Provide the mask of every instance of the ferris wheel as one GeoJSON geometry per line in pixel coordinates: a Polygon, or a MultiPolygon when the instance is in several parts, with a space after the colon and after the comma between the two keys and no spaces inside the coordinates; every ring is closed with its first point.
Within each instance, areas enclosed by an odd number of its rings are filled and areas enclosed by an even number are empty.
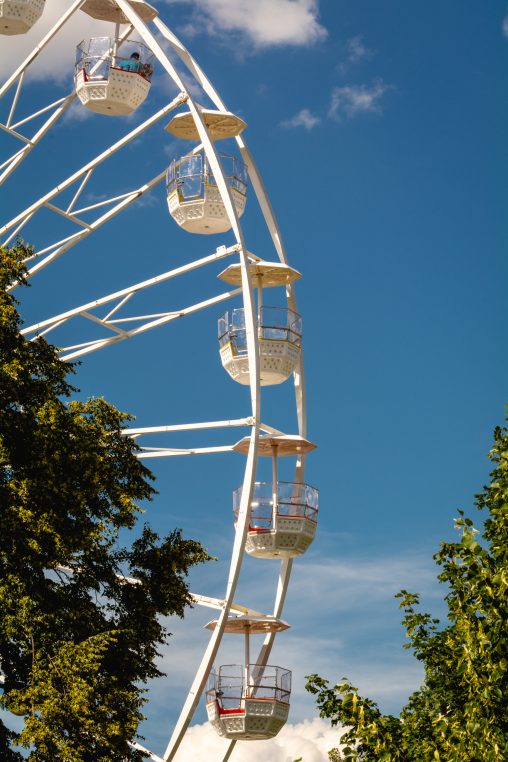
{"type": "MultiPolygon", "coordinates": [[[[229,111],[203,70],[152,5],[140,0],[75,0],[0,89],[0,97],[7,102],[7,118],[0,127],[22,146],[0,164],[0,184],[8,180],[74,103],[98,115],[106,131],[111,118],[124,118],[149,99],[154,71],[164,72],[179,92],[173,99],[66,178],[60,178],[44,195],[0,226],[0,238],[8,245],[42,213],[64,219],[73,231],[62,238],[56,232],[26,264],[31,278],[158,186],[165,185],[168,210],[176,225],[203,241],[204,256],[50,317],[45,316],[22,332],[30,339],[69,327],[76,339],[61,350],[63,360],[74,360],[224,302],[234,300],[238,303],[218,321],[220,359],[226,375],[250,389],[249,404],[242,418],[127,429],[125,433],[139,441],[141,459],[236,451],[245,456],[242,486],[233,492],[234,538],[224,596],[220,600],[202,592],[193,594],[194,603],[216,610],[216,618],[208,624],[211,635],[163,756],[132,742],[133,746],[147,753],[151,760],[168,762],[174,758],[197,707],[204,697],[209,721],[220,736],[230,740],[223,761],[230,759],[236,742],[274,738],[288,718],[291,689],[291,669],[269,664],[275,635],[289,628],[282,615],[294,559],[306,552],[315,537],[319,492],[304,481],[305,456],[316,447],[307,437],[301,318],[297,309],[294,285],[301,275],[289,265],[279,228],[264,185],[244,138],[245,121],[229,111]],[[110,33],[77,42],[73,91],[19,119],[26,73],[37,57],[76,13],[84,13],[98,22],[108,22],[110,33]],[[193,147],[140,185],[90,203],[84,203],[85,192],[94,182],[96,170],[151,129],[170,114],[171,118],[164,128],[172,141],[192,141],[193,147]],[[223,260],[225,266],[218,278],[229,286],[227,290],[174,311],[124,316],[127,303],[131,308],[136,296],[166,282],[223,260]],[[245,553],[273,569],[276,593],[271,611],[260,612],[235,598],[245,553]],[[286,432],[261,419],[261,392],[293,380],[297,430],[286,432]],[[257,197],[260,220],[268,232],[272,250],[254,253],[249,250],[240,222],[249,192],[257,197]],[[156,435],[226,429],[231,444],[188,448],[150,445],[156,435]],[[245,640],[244,664],[214,666],[224,636],[237,635],[245,640]],[[270,458],[273,478],[265,482],[256,480],[258,458],[270,458]],[[209,250],[206,235],[232,234],[234,243],[209,250]],[[280,457],[287,458],[294,474],[290,481],[279,480],[280,457]],[[251,636],[263,636],[260,652],[251,654],[251,636]],[[83,322],[100,337],[81,336],[83,322]],[[194,94],[198,89],[206,95],[207,104],[198,103],[194,94]],[[188,71],[185,80],[173,61],[178,59],[188,71]],[[229,154],[218,150],[220,140],[232,147],[229,154]],[[234,428],[251,431],[246,437],[235,436],[234,428]],[[274,297],[266,304],[264,289],[274,297]]],[[[21,35],[32,29],[44,11],[45,0],[0,0],[0,34],[21,35]]]]}

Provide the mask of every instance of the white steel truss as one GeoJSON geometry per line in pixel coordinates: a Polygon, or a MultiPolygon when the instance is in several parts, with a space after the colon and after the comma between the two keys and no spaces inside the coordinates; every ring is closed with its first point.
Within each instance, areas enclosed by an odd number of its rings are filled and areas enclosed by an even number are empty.
{"type": "MultiPolygon", "coordinates": [[[[230,611],[253,611],[233,603],[244,555],[257,461],[258,440],[261,431],[277,436],[283,432],[260,422],[261,396],[256,310],[249,268],[253,255],[249,253],[232,196],[220,160],[201,113],[201,108],[175,68],[155,34],[170,46],[217,109],[225,114],[228,110],[208,78],[183,44],[158,16],[149,25],[143,21],[128,0],[114,0],[130,23],[120,39],[126,39],[133,29],[153,53],[179,91],[176,98],[1,227],[0,234],[8,245],[41,210],[49,210],[77,228],[72,234],[39,248],[28,274],[34,275],[114,217],[163,180],[163,171],[140,186],[94,204],[76,207],[96,168],[139,136],[171,111],[186,103],[193,117],[200,141],[194,152],[203,150],[216,181],[236,243],[231,248],[221,247],[213,254],[37,323],[23,330],[27,338],[46,334],[78,317],[98,325],[108,336],[67,346],[62,353],[63,359],[70,360],[175,320],[241,293],[245,312],[250,388],[250,413],[243,419],[128,429],[124,433],[137,439],[146,435],[205,429],[216,429],[246,426],[250,428],[249,444],[246,456],[242,492],[224,597],[220,600],[196,595],[195,602],[218,609],[219,617],[163,756],[159,756],[136,743],[134,747],[146,752],[154,762],[168,762],[174,759],[203,691],[218,650],[230,611]],[[156,314],[119,317],[120,310],[140,291],[233,253],[238,254],[242,277],[242,287],[180,309],[156,314]],[[70,204],[58,205],[58,196],[73,186],[75,191],[70,204]],[[109,310],[101,316],[95,312],[107,305],[109,310]],[[89,215],[104,209],[98,216],[89,215]]],[[[25,74],[38,55],[85,1],[75,0],[55,25],[0,89],[0,99],[15,85],[15,90],[7,120],[0,128],[22,143],[22,147],[0,165],[0,183],[7,179],[37,146],[75,99],[73,92],[22,118],[16,117],[25,84],[25,74]],[[32,136],[25,135],[20,129],[46,115],[46,120],[32,136]]],[[[244,161],[277,257],[286,264],[287,257],[279,227],[262,180],[242,135],[234,138],[244,161]]],[[[209,447],[181,448],[142,446],[138,454],[142,458],[232,452],[233,444],[209,447]]],[[[294,379],[298,435],[306,437],[305,389],[302,354],[294,379]]],[[[291,574],[292,560],[280,563],[273,615],[276,619],[281,616],[291,574]]],[[[256,662],[257,666],[267,665],[275,635],[266,636],[256,662]]],[[[295,481],[303,483],[305,455],[296,457],[295,481]]],[[[288,284],[286,291],[288,307],[297,312],[294,287],[288,284]]],[[[232,757],[235,741],[229,745],[223,762],[232,757]]]]}
{"type": "Polygon", "coordinates": [[[22,330],[22,334],[28,337],[42,336],[64,325],[74,318],[81,317],[97,325],[113,334],[106,338],[99,338],[68,346],[61,350],[62,359],[69,361],[161,326],[214,305],[242,293],[242,289],[238,288],[192,305],[175,310],[149,315],[133,315],[126,317],[118,317],[119,311],[137,294],[153,286],[157,285],[238,252],[238,244],[227,248],[223,246],[218,248],[215,253],[190,263],[128,287],[37,323],[22,330]],[[94,314],[94,310],[115,303],[102,318],[94,314]],[[126,327],[135,323],[142,324],[132,328],[126,327]]]}
{"type": "MultiPolygon", "coordinates": [[[[16,113],[23,87],[26,69],[22,69],[21,73],[17,77],[17,84],[8,117],[5,124],[0,122],[0,128],[23,143],[23,147],[16,152],[0,165],[0,186],[9,176],[21,163],[38,143],[65,113],[77,97],[74,90],[69,94],[14,122],[16,113]],[[39,118],[48,112],[52,112],[46,120],[31,137],[19,132],[19,128],[39,118]]],[[[127,39],[134,27],[130,26],[119,38],[119,44],[127,39]]],[[[7,83],[0,90],[0,99],[16,80],[7,83]]],[[[99,64],[97,63],[91,69],[91,75],[99,64]]]]}

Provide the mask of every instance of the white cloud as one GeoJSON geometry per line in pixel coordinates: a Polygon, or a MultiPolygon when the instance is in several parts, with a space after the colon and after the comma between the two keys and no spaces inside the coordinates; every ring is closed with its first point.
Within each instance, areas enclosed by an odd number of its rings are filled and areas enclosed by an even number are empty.
{"type": "MultiPolygon", "coordinates": [[[[331,728],[329,722],[317,718],[294,725],[287,724],[275,738],[268,741],[251,741],[237,744],[234,753],[234,762],[292,762],[301,756],[305,762],[327,762],[328,756],[327,752],[338,745],[340,730],[336,728],[331,728]]],[[[190,728],[175,758],[175,762],[193,762],[206,759],[222,759],[228,747],[228,741],[219,737],[210,725],[207,723],[203,725],[195,725],[190,728]]]]}
{"type": "Polygon", "coordinates": [[[186,34],[196,34],[203,31],[221,36],[225,33],[241,32],[253,46],[260,48],[281,45],[309,45],[324,39],[328,35],[326,30],[318,21],[318,0],[183,0],[183,2],[194,5],[195,11],[194,18],[185,25],[186,34]]]}
{"type": "Polygon", "coordinates": [[[504,18],[502,23],[502,27],[503,35],[506,37],[508,37],[508,13],[504,18]]]}
{"type": "MultiPolygon", "coordinates": [[[[404,631],[400,624],[402,616],[394,594],[402,588],[422,592],[425,611],[430,598],[432,612],[439,615],[440,605],[435,602],[444,594],[436,581],[436,569],[430,554],[420,552],[413,548],[397,555],[335,557],[322,551],[327,539],[323,534],[319,549],[310,551],[295,565],[283,617],[292,627],[277,638],[268,663],[292,669],[292,684],[289,732],[293,734],[296,723],[317,728],[310,720],[318,714],[313,696],[305,691],[305,676],[315,672],[334,683],[346,675],[359,689],[361,694],[378,702],[382,711],[395,712],[422,683],[422,665],[403,649],[404,631]]],[[[211,634],[202,625],[216,616],[216,612],[197,606],[186,614],[185,620],[165,620],[173,636],[162,650],[159,666],[168,676],[150,684],[150,703],[146,710],[149,720],[141,729],[151,749],[163,748],[170,732],[170,724],[182,706],[211,634]]],[[[270,594],[273,587],[273,569],[252,559],[245,559],[246,568],[236,598],[237,603],[268,612],[273,604],[270,594]]],[[[215,664],[243,664],[243,638],[225,635],[215,664]]],[[[217,562],[211,571],[213,579],[203,577],[200,585],[193,585],[193,591],[222,597],[221,572],[225,571],[223,562],[217,562]]],[[[224,741],[202,729],[193,731],[188,738],[205,746],[209,737],[211,750],[224,748],[224,741]]],[[[287,762],[274,745],[274,757],[260,756],[234,757],[235,761],[287,762]]],[[[253,636],[251,646],[252,661],[256,659],[263,636],[253,636]]],[[[205,716],[203,699],[193,719],[201,723],[205,716]]],[[[253,755],[258,746],[250,742],[238,746],[238,755],[243,747],[253,755]]],[[[336,735],[323,742],[324,752],[336,745],[336,735]]],[[[312,756],[304,754],[305,762],[316,760],[327,762],[327,756],[312,756]]],[[[181,762],[209,757],[195,753],[194,757],[182,757],[181,762]]],[[[301,752],[290,758],[290,762],[302,755],[301,752]]],[[[282,731],[278,738],[281,743],[285,736],[282,731]]]]}
{"type": "MultiPolygon", "coordinates": [[[[83,39],[95,36],[111,35],[112,25],[105,22],[96,21],[82,11],[76,11],[29,68],[30,78],[41,79],[51,78],[55,80],[72,82],[72,77],[74,72],[75,48],[83,39]]],[[[6,78],[21,64],[69,7],[69,0],[54,0],[47,2],[42,17],[27,34],[2,38],[2,54],[0,58],[0,80],[6,78]]]]}
{"type": "Polygon", "coordinates": [[[347,54],[347,59],[350,64],[356,64],[362,60],[370,58],[374,52],[363,43],[363,35],[357,35],[347,40],[346,44],[347,54]]]}
{"type": "Polygon", "coordinates": [[[366,85],[349,85],[341,87],[336,87],[332,90],[330,107],[328,113],[331,118],[339,121],[344,115],[348,118],[352,118],[360,114],[371,113],[378,114],[382,113],[381,100],[384,95],[388,90],[393,89],[393,86],[384,83],[382,79],[376,79],[370,86],[366,85]]]}
{"type": "Polygon", "coordinates": [[[304,108],[293,117],[291,119],[281,122],[281,126],[289,128],[295,128],[302,127],[309,131],[321,122],[320,118],[314,115],[306,108],[304,108]]]}

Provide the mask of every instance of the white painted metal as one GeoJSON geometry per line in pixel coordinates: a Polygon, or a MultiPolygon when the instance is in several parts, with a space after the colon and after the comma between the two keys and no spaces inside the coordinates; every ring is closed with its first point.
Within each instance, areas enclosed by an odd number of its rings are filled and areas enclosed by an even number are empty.
{"type": "MultiPolygon", "coordinates": [[[[124,147],[172,110],[185,101],[187,97],[182,91],[173,101],[163,108],[80,169],[6,224],[0,228],[0,236],[14,228],[16,235],[33,215],[50,202],[57,196],[92,171],[115,153],[124,147]]],[[[37,252],[38,263],[29,269],[29,275],[33,275],[56,259],[81,240],[97,229],[153,187],[163,180],[165,172],[158,175],[147,183],[126,195],[107,212],[89,224],[81,220],[81,226],[86,228],[37,252]],[[47,252],[51,252],[40,261],[39,257],[47,252]]],[[[59,210],[62,214],[66,214],[63,210],[59,210]]],[[[71,216],[67,215],[71,222],[71,216]]]]}
{"type": "MultiPolygon", "coordinates": [[[[283,263],[277,262],[268,262],[260,260],[251,263],[250,268],[251,275],[258,288],[258,293],[261,291],[258,304],[258,314],[260,311],[261,305],[262,289],[280,286],[286,286],[301,278],[301,274],[296,270],[283,263]]],[[[230,265],[216,277],[232,285],[239,285],[241,275],[239,265],[236,263],[230,265]]]]}
{"type": "MultiPolygon", "coordinates": [[[[252,417],[222,421],[218,421],[199,423],[190,423],[173,425],[137,428],[126,428],[123,433],[128,436],[137,437],[143,434],[175,432],[180,431],[186,431],[200,429],[206,429],[241,426],[251,426],[255,423],[252,417]]],[[[260,430],[277,435],[281,435],[282,433],[270,426],[262,422],[258,422],[260,430]]]]}
{"type": "Polygon", "coordinates": [[[136,316],[112,320],[111,316],[116,313],[127,300],[148,288],[221,259],[237,251],[237,245],[227,248],[222,246],[213,254],[116,292],[27,327],[22,330],[22,334],[32,338],[42,333],[46,334],[78,316],[99,324],[104,328],[113,332],[115,336],[104,339],[95,339],[76,345],[62,348],[63,359],[69,360],[107,346],[120,340],[134,336],[213,305],[240,293],[240,288],[189,307],[165,313],[159,316],[136,316]],[[97,308],[116,301],[116,305],[103,320],[91,312],[97,308]],[[143,325],[129,331],[119,330],[117,322],[129,322],[148,319],[143,325]]]}
{"type": "MultiPolygon", "coordinates": [[[[280,619],[276,619],[272,616],[261,614],[243,613],[239,614],[233,613],[229,618],[226,626],[224,632],[228,634],[234,634],[255,635],[275,632],[277,633],[289,629],[290,625],[286,622],[280,619]]],[[[217,624],[217,620],[212,620],[204,626],[208,629],[213,630],[217,624]]],[[[245,664],[250,664],[250,651],[246,653],[246,659],[245,664]]]]}
{"type": "MultiPolygon", "coordinates": [[[[226,113],[219,111],[202,108],[201,113],[211,137],[214,140],[218,140],[235,137],[241,133],[247,126],[245,122],[238,116],[230,112],[226,113]]],[[[194,120],[191,112],[177,114],[164,129],[175,136],[182,139],[191,140],[199,140],[199,134],[194,123],[194,120]]]]}
{"type": "MultiPolygon", "coordinates": [[[[150,758],[157,762],[172,760],[185,733],[206,682],[231,611],[242,610],[233,601],[246,544],[248,520],[258,454],[259,431],[263,430],[273,437],[281,436],[283,432],[260,422],[260,368],[256,313],[250,264],[255,257],[247,251],[231,190],[228,185],[201,107],[196,103],[165,53],[132,4],[126,0],[105,0],[109,5],[120,11],[154,54],[180,91],[179,102],[188,101],[189,110],[200,144],[194,152],[203,149],[212,169],[236,243],[235,250],[239,255],[241,275],[240,282],[244,302],[251,410],[251,414],[238,422],[231,421],[184,425],[196,428],[247,425],[251,427],[250,437],[242,443],[241,451],[246,454],[242,498],[224,599],[215,603],[220,615],[163,758],[148,752],[150,758]]],[[[42,208],[48,208],[80,228],[76,233],[46,247],[31,270],[32,274],[48,264],[121,211],[163,179],[160,174],[140,188],[109,200],[75,210],[79,197],[96,167],[150,126],[147,122],[128,135],[22,213],[0,230],[0,234],[7,232],[10,240],[42,208]],[[55,196],[74,183],[79,186],[71,202],[64,211],[54,203],[55,196]],[[103,216],[91,221],[79,216],[102,205],[115,204],[103,216]]],[[[129,318],[117,317],[117,313],[137,292],[134,287],[55,317],[31,327],[39,333],[53,330],[73,316],[84,315],[89,321],[108,327],[113,336],[76,345],[71,352],[92,351],[174,319],[195,309],[201,309],[214,300],[206,300],[181,311],[150,316],[142,315],[129,319],[150,321],[130,331],[123,329],[129,318]],[[92,312],[100,304],[110,304],[109,312],[102,318],[92,312]]],[[[243,137],[238,134],[235,138],[247,169],[280,263],[288,263],[279,229],[267,194],[243,137]]],[[[158,17],[153,19],[153,26],[172,46],[223,116],[228,111],[209,81],[183,45],[158,17]]],[[[299,436],[305,440],[306,430],[303,355],[301,352],[293,373],[299,436]]],[[[157,457],[224,452],[241,449],[231,444],[199,448],[142,448],[139,457],[157,457]]],[[[30,63],[84,0],[77,0],[0,91],[0,97],[21,77],[30,63]]],[[[293,561],[286,559],[281,563],[273,617],[280,617],[285,599],[293,561]]],[[[268,633],[251,674],[255,678],[256,670],[267,664],[275,635],[268,633]]],[[[37,141],[20,136],[29,151],[58,118],[55,113],[71,104],[64,98],[51,114],[37,141]]],[[[305,447],[298,447],[296,453],[295,481],[303,482],[305,447]]],[[[132,431],[136,438],[147,433],[187,430],[179,425],[132,431]]],[[[293,283],[285,283],[288,308],[296,312],[293,283]]],[[[25,155],[22,149],[4,165],[10,173],[25,155]]],[[[14,104],[9,124],[15,132],[23,125],[14,123],[14,104]]],[[[229,759],[234,749],[234,740],[223,759],[229,759]]],[[[150,280],[152,285],[168,273],[150,280]]],[[[162,115],[159,111],[152,119],[153,123],[162,115]]],[[[215,298],[229,298],[232,292],[215,298]]],[[[170,104],[166,112],[177,106],[170,104]]]]}
{"type": "MultiPolygon", "coordinates": [[[[114,22],[115,24],[126,23],[128,19],[119,7],[115,0],[85,0],[82,6],[81,10],[96,19],[114,22]]],[[[135,8],[136,12],[143,21],[151,21],[157,16],[158,12],[155,8],[143,0],[129,0],[130,4],[135,8]]]]}

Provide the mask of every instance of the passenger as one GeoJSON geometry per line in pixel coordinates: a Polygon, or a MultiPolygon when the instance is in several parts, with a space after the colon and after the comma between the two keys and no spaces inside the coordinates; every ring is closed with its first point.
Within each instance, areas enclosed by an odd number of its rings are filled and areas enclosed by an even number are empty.
{"type": "Polygon", "coordinates": [[[128,71],[135,72],[139,72],[141,67],[140,54],[137,52],[133,52],[130,57],[130,59],[125,59],[121,60],[119,64],[119,68],[128,71]]]}

